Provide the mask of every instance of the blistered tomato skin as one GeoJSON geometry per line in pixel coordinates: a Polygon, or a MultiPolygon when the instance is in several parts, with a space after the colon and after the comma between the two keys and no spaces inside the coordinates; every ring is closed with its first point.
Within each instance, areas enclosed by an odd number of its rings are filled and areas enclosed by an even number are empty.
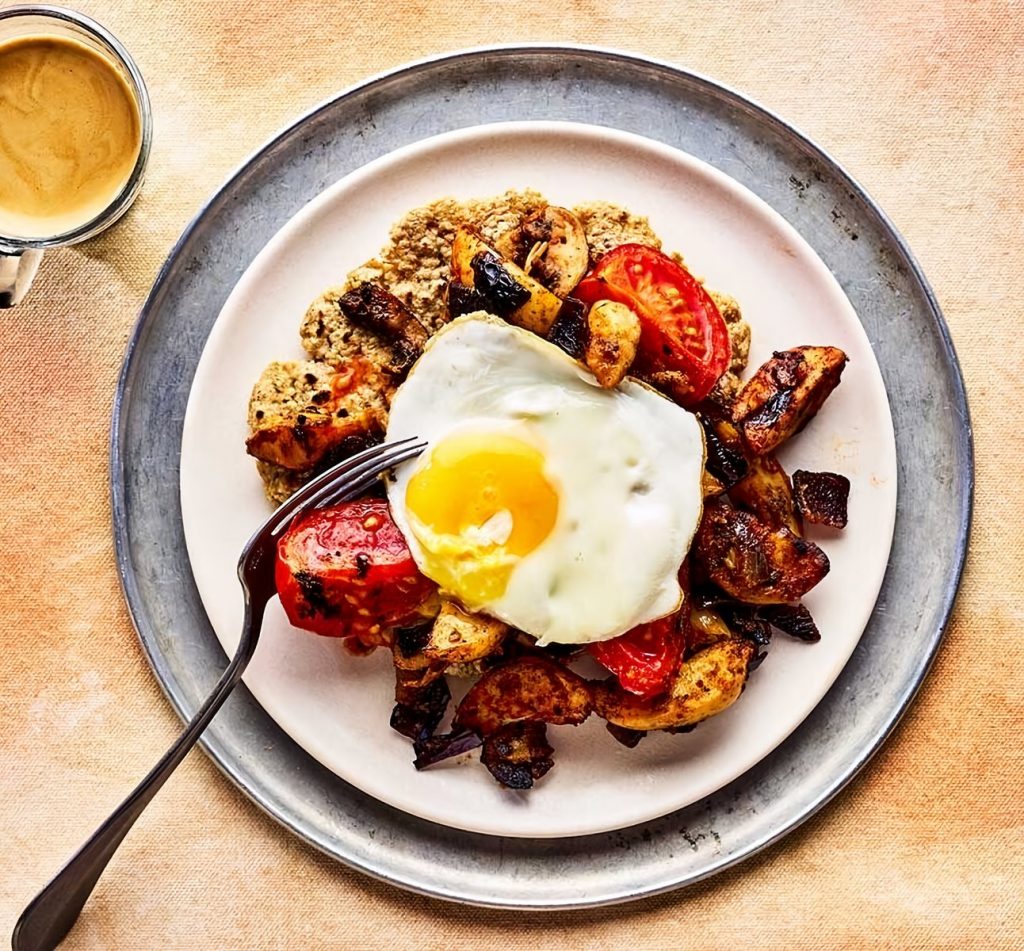
{"type": "Polygon", "coordinates": [[[296,627],[329,637],[356,637],[371,641],[381,637],[386,630],[415,616],[418,608],[435,592],[435,585],[419,572],[403,537],[392,519],[386,501],[374,499],[356,501],[312,512],[295,520],[278,542],[275,576],[278,593],[290,622],[296,627]]]}
{"type": "Polygon", "coordinates": [[[670,615],[639,625],[619,637],[589,645],[591,655],[617,677],[620,687],[625,691],[645,699],[651,699],[666,691],[679,671],[688,644],[684,620],[689,614],[690,573],[688,560],[683,561],[677,576],[684,597],[680,607],[670,615]]]}
{"type": "Polygon", "coordinates": [[[599,300],[612,300],[626,305],[636,313],[641,325],[641,336],[632,372],[664,391],[683,406],[693,406],[706,397],[729,364],[731,349],[727,327],[714,302],[703,286],[683,266],[657,249],[637,244],[625,244],[614,248],[601,257],[572,294],[591,306],[599,300]]]}
{"type": "Polygon", "coordinates": [[[682,660],[685,643],[680,628],[680,616],[676,614],[640,625],[617,638],[589,645],[589,651],[594,658],[616,676],[623,690],[644,698],[651,698],[665,691],[678,671],[682,660]]]}

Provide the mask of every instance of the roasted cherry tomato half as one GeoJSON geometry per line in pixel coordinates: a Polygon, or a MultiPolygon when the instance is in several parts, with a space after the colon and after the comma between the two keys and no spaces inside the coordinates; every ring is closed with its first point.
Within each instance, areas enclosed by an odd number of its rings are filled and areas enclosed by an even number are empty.
{"type": "Polygon", "coordinates": [[[601,257],[573,292],[573,296],[590,305],[605,298],[623,303],[636,313],[641,323],[641,336],[632,372],[661,389],[682,405],[691,406],[705,398],[729,365],[731,348],[727,327],[713,300],[701,284],[682,266],[659,250],[640,244],[624,244],[614,248],[601,257]]]}
{"type": "Polygon", "coordinates": [[[680,628],[680,616],[678,612],[640,625],[618,637],[589,645],[589,651],[594,658],[616,676],[623,690],[645,698],[657,696],[668,688],[681,665],[686,640],[680,628]]]}
{"type": "Polygon", "coordinates": [[[291,624],[324,636],[373,638],[384,630],[416,616],[417,609],[434,593],[435,585],[419,572],[401,533],[392,519],[386,501],[376,499],[355,501],[311,512],[296,519],[278,541],[275,574],[277,592],[291,624]]]}

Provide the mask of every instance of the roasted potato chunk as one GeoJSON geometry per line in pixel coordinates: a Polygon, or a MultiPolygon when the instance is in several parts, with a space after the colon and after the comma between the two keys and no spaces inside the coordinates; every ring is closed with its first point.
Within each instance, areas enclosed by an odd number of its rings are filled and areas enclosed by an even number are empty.
{"type": "Polygon", "coordinates": [[[523,720],[540,721],[555,724],[577,724],[583,722],[592,711],[592,699],[589,684],[579,676],[555,662],[538,656],[524,656],[486,672],[467,693],[459,705],[455,718],[456,725],[468,728],[482,736],[491,735],[508,722],[523,720]]]}
{"type": "Polygon", "coordinates": [[[839,474],[828,472],[811,472],[798,469],[794,474],[793,481],[797,509],[812,523],[821,524],[840,529],[846,527],[850,480],[839,474]]]}
{"type": "Polygon", "coordinates": [[[447,665],[478,661],[497,652],[501,646],[510,629],[503,621],[483,615],[467,612],[450,600],[442,600],[441,609],[430,631],[423,648],[423,655],[432,662],[447,665]]]}
{"type": "Polygon", "coordinates": [[[589,266],[589,248],[582,224],[571,212],[558,206],[546,205],[524,218],[518,227],[504,234],[496,245],[497,249],[554,294],[564,299],[583,277],[589,266]]]}
{"type": "Polygon", "coordinates": [[[826,575],[829,569],[829,559],[817,545],[795,535],[786,527],[774,529],[753,515],[733,508],[722,499],[707,505],[695,539],[693,555],[709,579],[734,598],[750,604],[777,604],[797,601],[826,575]]]}
{"type": "Polygon", "coordinates": [[[431,625],[428,621],[412,627],[399,628],[395,630],[390,638],[393,661],[397,672],[397,683],[414,689],[423,687],[442,676],[445,665],[434,661],[423,652],[430,635],[431,625]]]}
{"type": "Polygon", "coordinates": [[[745,639],[732,638],[718,642],[701,650],[684,662],[670,689],[662,697],[646,700],[625,693],[610,683],[598,685],[593,689],[595,710],[597,714],[616,726],[638,731],[644,731],[691,726],[721,712],[738,698],[746,682],[750,664],[756,654],[755,645],[745,639]]]}
{"type": "Polygon", "coordinates": [[[639,318],[630,308],[618,302],[602,300],[594,303],[589,312],[587,320],[588,333],[584,351],[584,361],[603,388],[612,388],[618,385],[626,375],[636,355],[641,329],[639,318]]]}
{"type": "Polygon", "coordinates": [[[732,408],[733,420],[739,428],[748,449],[755,455],[764,455],[773,451],[810,421],[839,382],[847,360],[845,352],[833,347],[805,346],[775,353],[739,391],[732,408]]]}
{"type": "Polygon", "coordinates": [[[358,447],[382,438],[386,427],[388,401],[393,388],[369,362],[354,357],[344,368],[334,368],[317,361],[270,363],[254,387],[249,406],[249,436],[246,442],[247,452],[258,459],[295,471],[310,470],[331,454],[345,455],[346,445],[354,443],[358,447]]]}
{"type": "Polygon", "coordinates": [[[750,459],[747,474],[729,489],[729,495],[733,502],[750,512],[773,529],[785,527],[798,536],[803,536],[803,526],[794,501],[793,488],[788,475],[773,456],[763,456],[750,459]]]}
{"type": "Polygon", "coordinates": [[[526,329],[543,336],[551,329],[562,307],[562,300],[527,274],[513,262],[501,256],[472,231],[464,228],[458,230],[452,245],[452,258],[451,269],[454,280],[477,291],[486,302],[488,311],[526,329]]]}

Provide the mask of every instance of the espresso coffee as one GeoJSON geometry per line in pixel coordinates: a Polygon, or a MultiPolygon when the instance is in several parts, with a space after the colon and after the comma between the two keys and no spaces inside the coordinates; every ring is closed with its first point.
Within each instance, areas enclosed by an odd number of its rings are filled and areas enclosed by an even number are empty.
{"type": "Polygon", "coordinates": [[[116,65],[100,53],[78,41],[63,37],[23,36],[0,43],[0,236],[29,239],[53,237],[73,230],[99,215],[115,200],[129,180],[139,154],[142,140],[140,110],[132,89],[116,65]]]}

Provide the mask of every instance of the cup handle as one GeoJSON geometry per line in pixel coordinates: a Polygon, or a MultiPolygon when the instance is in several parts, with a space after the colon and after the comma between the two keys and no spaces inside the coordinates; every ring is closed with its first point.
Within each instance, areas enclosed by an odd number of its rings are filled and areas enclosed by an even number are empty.
{"type": "Polygon", "coordinates": [[[19,303],[27,292],[38,269],[44,252],[35,248],[17,252],[0,251],[0,309],[12,307],[19,303]]]}

